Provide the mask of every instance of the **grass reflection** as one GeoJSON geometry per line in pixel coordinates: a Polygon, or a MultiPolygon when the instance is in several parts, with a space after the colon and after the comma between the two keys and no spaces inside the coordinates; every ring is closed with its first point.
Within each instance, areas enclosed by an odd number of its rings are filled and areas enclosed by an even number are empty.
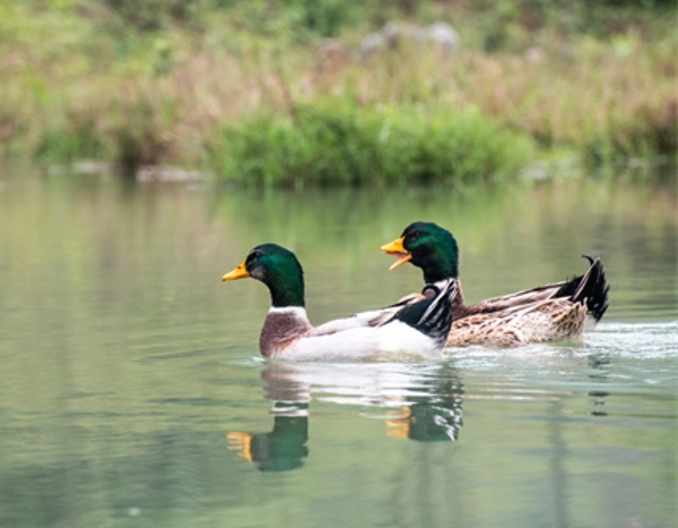
{"type": "Polygon", "coordinates": [[[572,179],[520,187],[315,191],[274,193],[191,191],[182,186],[126,184],[99,178],[76,179],[20,172],[0,178],[0,356],[3,378],[0,388],[0,526],[275,526],[282,519],[299,527],[367,525],[443,526],[452,517],[464,526],[522,526],[568,522],[578,526],[620,526],[632,518],[649,526],[668,526],[674,519],[676,264],[678,237],[677,197],[674,186],[572,179]],[[515,353],[479,348],[459,351],[445,364],[307,365],[267,365],[258,358],[257,339],[270,300],[263,288],[225,287],[219,280],[254,244],[269,240],[294,248],[307,269],[309,316],[318,322],[387,303],[421,286],[421,275],[413,267],[387,273],[391,261],[377,250],[416,218],[434,221],[452,230],[461,245],[461,274],[469,301],[572,275],[584,251],[602,255],[611,285],[611,307],[599,328],[584,345],[527,348],[515,353]],[[264,456],[252,439],[260,434],[283,439],[283,466],[304,468],[275,475],[252,470],[264,456]],[[307,410],[308,416],[292,417],[267,412],[274,404],[307,410]],[[535,521],[535,492],[541,499],[539,521],[535,521]]]}

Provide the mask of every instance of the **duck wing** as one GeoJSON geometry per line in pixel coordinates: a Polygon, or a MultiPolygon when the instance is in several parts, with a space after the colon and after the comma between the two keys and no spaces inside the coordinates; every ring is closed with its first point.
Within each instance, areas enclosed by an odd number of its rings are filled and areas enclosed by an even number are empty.
{"type": "Polygon", "coordinates": [[[477,344],[508,346],[581,337],[587,317],[598,323],[607,309],[609,288],[600,259],[584,255],[591,264],[584,274],[567,280],[485,300],[473,306],[462,306],[457,312],[446,345],[450,347],[477,344]]]}
{"type": "Polygon", "coordinates": [[[412,293],[402,298],[392,305],[383,308],[357,313],[347,317],[329,321],[314,328],[310,334],[314,336],[328,335],[355,328],[366,327],[374,327],[379,326],[393,319],[394,316],[405,307],[427,298],[423,294],[417,293],[412,293]]]}
{"type": "Polygon", "coordinates": [[[571,338],[579,338],[583,330],[586,317],[586,306],[582,303],[573,303],[567,298],[555,298],[521,306],[515,306],[499,312],[474,314],[454,321],[446,343],[446,347],[456,347],[477,344],[507,347],[538,342],[554,341],[571,338]]]}
{"type": "Polygon", "coordinates": [[[439,343],[444,343],[450,331],[453,318],[452,303],[457,294],[457,280],[449,279],[440,288],[436,285],[427,285],[424,289],[423,299],[407,304],[394,314],[391,320],[380,324],[381,327],[394,321],[400,321],[410,326],[439,343]]]}
{"type": "Polygon", "coordinates": [[[474,315],[495,313],[522,306],[530,306],[551,299],[566,299],[572,303],[584,303],[588,314],[597,322],[602,318],[608,306],[608,295],[609,289],[602,264],[599,258],[593,258],[587,255],[583,255],[591,264],[584,274],[570,279],[487,299],[470,306],[461,305],[456,307],[455,314],[455,320],[474,315]]]}

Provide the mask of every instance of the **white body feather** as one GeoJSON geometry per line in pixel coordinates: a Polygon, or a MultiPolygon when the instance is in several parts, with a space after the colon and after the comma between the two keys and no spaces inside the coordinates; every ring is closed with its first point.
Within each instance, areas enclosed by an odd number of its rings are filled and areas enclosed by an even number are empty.
{"type": "Polygon", "coordinates": [[[313,329],[312,335],[317,336],[332,334],[338,332],[342,332],[351,329],[376,326],[381,323],[389,319],[403,307],[397,306],[357,313],[351,316],[339,319],[329,321],[318,326],[313,329]]]}
{"type": "Polygon", "coordinates": [[[316,360],[333,361],[345,359],[363,359],[386,358],[390,359],[404,355],[414,355],[429,356],[441,354],[441,347],[434,340],[401,321],[395,320],[383,326],[376,327],[362,326],[365,322],[353,321],[349,318],[343,320],[333,321],[314,330],[310,325],[305,309],[301,307],[288,307],[284,308],[271,308],[267,316],[267,322],[282,318],[288,321],[293,319],[297,330],[301,329],[302,333],[296,338],[292,338],[293,326],[287,326],[288,336],[276,336],[284,346],[277,348],[274,343],[263,343],[264,335],[262,330],[262,351],[266,345],[272,346],[270,356],[299,361],[311,361],[316,360]]]}

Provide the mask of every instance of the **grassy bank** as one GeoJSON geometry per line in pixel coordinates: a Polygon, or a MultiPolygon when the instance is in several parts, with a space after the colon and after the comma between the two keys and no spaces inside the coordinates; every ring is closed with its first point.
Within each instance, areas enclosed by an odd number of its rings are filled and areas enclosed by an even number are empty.
{"type": "Polygon", "coordinates": [[[676,10],[670,2],[600,2],[595,9],[582,2],[524,0],[516,2],[401,2],[367,7],[330,1],[254,2],[153,0],[144,10],[125,0],[63,0],[37,3],[0,2],[0,147],[4,153],[37,156],[48,162],[91,158],[116,161],[128,174],[147,164],[171,164],[208,169],[224,179],[247,185],[455,181],[503,177],[528,160],[555,150],[572,152],[591,164],[625,163],[636,158],[649,159],[675,157],[678,104],[675,60],[678,38],[672,28],[676,10]],[[457,52],[406,37],[368,54],[361,48],[364,37],[393,19],[422,27],[441,19],[456,27],[462,44],[457,52]]]}
{"type": "Polygon", "coordinates": [[[244,186],[265,186],[276,184],[299,187],[310,184],[324,185],[341,184],[361,185],[370,183],[389,184],[415,183],[424,184],[436,182],[462,184],[469,181],[502,179],[513,173],[530,158],[532,144],[528,139],[501,127],[473,109],[431,113],[420,107],[403,105],[373,109],[343,100],[341,104],[331,101],[295,107],[291,115],[257,116],[221,130],[212,146],[214,164],[219,174],[233,175],[233,181],[244,186]]]}

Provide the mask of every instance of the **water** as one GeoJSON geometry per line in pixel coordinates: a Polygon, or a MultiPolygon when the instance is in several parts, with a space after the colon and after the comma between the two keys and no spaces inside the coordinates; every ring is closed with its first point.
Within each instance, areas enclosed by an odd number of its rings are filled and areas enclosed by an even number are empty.
{"type": "Polygon", "coordinates": [[[371,527],[669,527],[676,523],[676,420],[678,207],[675,186],[570,180],[511,189],[344,191],[291,193],[217,193],[203,186],[128,184],[100,176],[46,175],[17,167],[0,170],[0,527],[350,526],[371,527]],[[258,356],[257,336],[269,303],[266,288],[252,280],[221,284],[220,276],[238,264],[253,245],[271,240],[294,249],[306,268],[308,309],[314,323],[384,304],[420,287],[421,275],[411,266],[388,272],[392,260],[376,250],[416,218],[437,221],[454,231],[462,249],[461,274],[470,301],[574,275],[584,270],[583,251],[602,256],[612,288],[609,312],[585,342],[527,346],[509,351],[475,347],[452,351],[443,362],[332,364],[267,363],[258,356]]]}

